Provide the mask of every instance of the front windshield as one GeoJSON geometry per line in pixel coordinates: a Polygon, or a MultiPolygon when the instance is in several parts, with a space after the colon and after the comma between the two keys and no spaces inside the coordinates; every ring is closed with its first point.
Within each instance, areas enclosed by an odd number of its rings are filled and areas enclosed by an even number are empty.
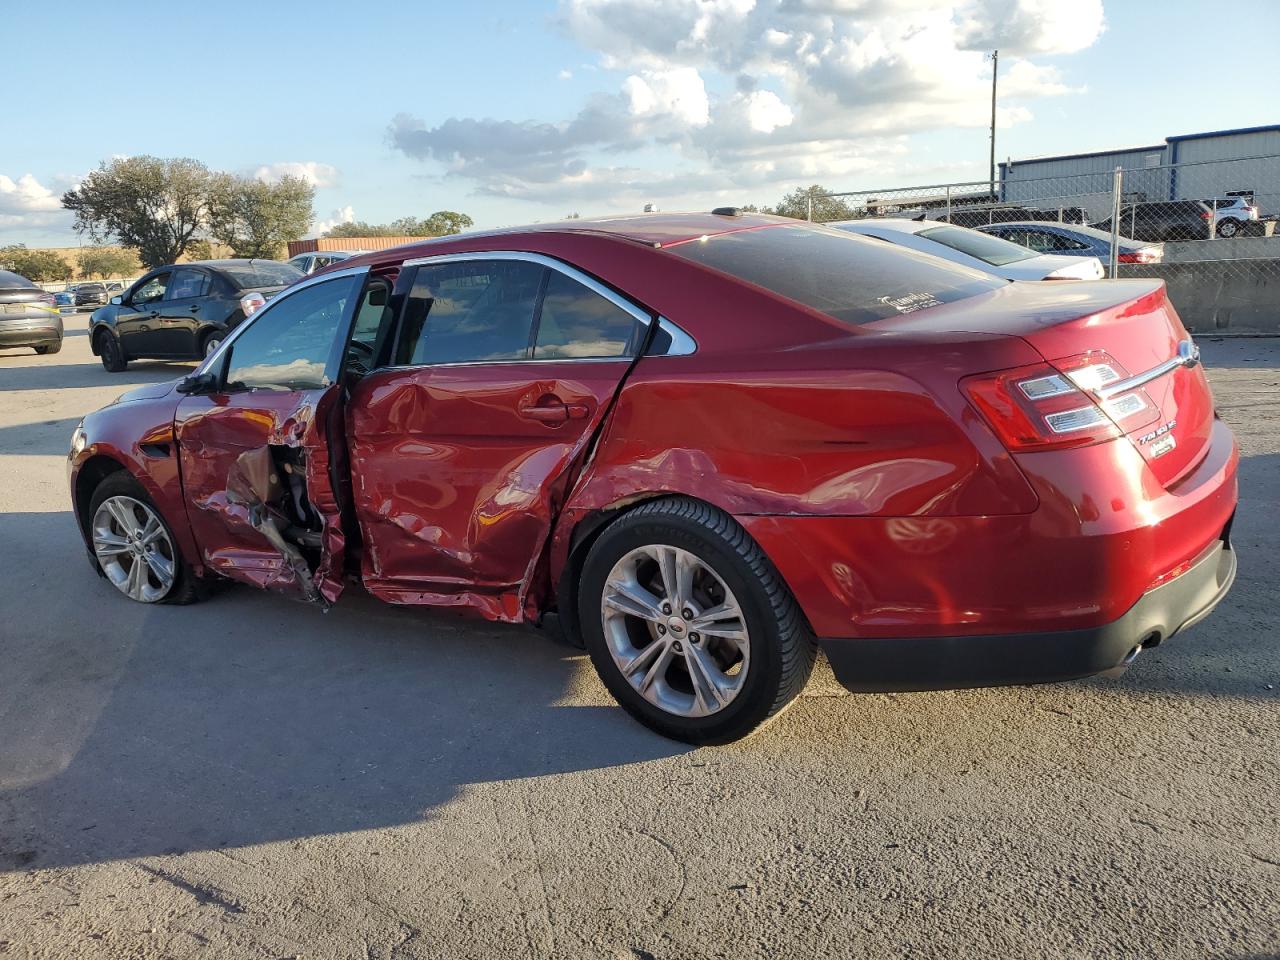
{"type": "Polygon", "coordinates": [[[949,225],[944,225],[919,231],[916,235],[939,243],[995,266],[1005,265],[1034,257],[1037,253],[1022,246],[982,232],[949,225]]]}

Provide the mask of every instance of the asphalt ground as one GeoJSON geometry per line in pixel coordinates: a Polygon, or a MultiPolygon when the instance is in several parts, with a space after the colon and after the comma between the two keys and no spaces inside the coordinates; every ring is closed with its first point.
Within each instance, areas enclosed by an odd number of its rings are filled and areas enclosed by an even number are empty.
{"type": "Polygon", "coordinates": [[[1280,957],[1280,655],[1277,650],[1280,502],[1280,340],[1200,340],[1221,411],[1241,439],[1240,575],[1233,592],[1207,622],[1140,658],[1125,676],[1050,686],[896,695],[845,695],[821,669],[803,700],[759,735],[734,746],[696,750],[652,736],[613,705],[585,658],[547,633],[382,605],[352,589],[330,613],[237,586],[189,608],[130,604],[90,570],[69,510],[63,461],[76,420],[132,385],[180,376],[183,365],[143,362],[110,376],[90,354],[79,314],[58,356],[0,351],[0,734],[0,955],[22,957],[612,957],[1280,957]]]}

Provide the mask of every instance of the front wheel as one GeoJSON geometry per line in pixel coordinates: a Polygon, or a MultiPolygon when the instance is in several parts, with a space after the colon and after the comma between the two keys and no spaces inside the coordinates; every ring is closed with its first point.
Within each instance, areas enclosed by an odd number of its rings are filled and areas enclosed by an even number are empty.
{"type": "Polygon", "coordinates": [[[613,695],[636,719],[663,735],[694,744],[726,743],[744,737],[782,710],[799,694],[811,673],[816,647],[794,599],[763,551],[729,515],[704,503],[673,497],[641,505],[608,527],[589,550],[579,588],[579,620],[594,667],[613,695]]]}
{"type": "Polygon", "coordinates": [[[185,562],[171,529],[142,487],[125,471],[118,471],[105,478],[95,490],[90,503],[90,540],[99,568],[107,580],[129,599],[143,603],[189,603],[198,598],[195,576],[185,562]]]}

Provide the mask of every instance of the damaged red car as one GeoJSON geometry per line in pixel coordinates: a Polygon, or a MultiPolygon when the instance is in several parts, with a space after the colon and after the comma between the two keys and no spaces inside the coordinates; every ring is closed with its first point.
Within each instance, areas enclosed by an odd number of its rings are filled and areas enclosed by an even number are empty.
{"type": "Polygon", "coordinates": [[[1196,349],[1158,281],[1010,283],[894,245],[816,226],[732,211],[556,224],[434,240],[362,256],[293,285],[239,327],[190,377],[133,391],[82,421],[69,454],[72,499],[93,566],[124,595],[139,602],[190,602],[210,578],[227,578],[329,605],[352,579],[386,602],[454,607],[495,621],[537,622],[552,612],[584,643],[604,683],[629,712],[663,734],[698,744],[745,736],[797,697],[821,647],[840,681],[853,690],[911,690],[1054,681],[1118,670],[1207,614],[1229,589],[1236,569],[1229,534],[1237,500],[1235,440],[1217,416],[1196,349]]]}

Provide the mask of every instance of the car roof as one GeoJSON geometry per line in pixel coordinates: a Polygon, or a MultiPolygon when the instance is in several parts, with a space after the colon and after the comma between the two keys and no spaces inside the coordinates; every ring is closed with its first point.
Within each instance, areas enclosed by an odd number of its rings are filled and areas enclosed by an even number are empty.
{"type": "Polygon", "coordinates": [[[915,234],[924,229],[940,226],[955,226],[941,221],[921,221],[902,218],[867,218],[834,222],[827,225],[857,232],[858,228],[874,227],[900,233],[915,234]]]}
{"type": "Polygon", "coordinates": [[[661,248],[706,237],[743,231],[805,223],[792,218],[755,214],[728,215],[705,213],[652,213],[588,219],[575,219],[510,227],[430,238],[374,252],[363,252],[359,255],[371,263],[433,255],[433,249],[461,241],[472,242],[489,238],[507,238],[537,234],[562,234],[610,237],[638,243],[648,247],[661,248]]]}

